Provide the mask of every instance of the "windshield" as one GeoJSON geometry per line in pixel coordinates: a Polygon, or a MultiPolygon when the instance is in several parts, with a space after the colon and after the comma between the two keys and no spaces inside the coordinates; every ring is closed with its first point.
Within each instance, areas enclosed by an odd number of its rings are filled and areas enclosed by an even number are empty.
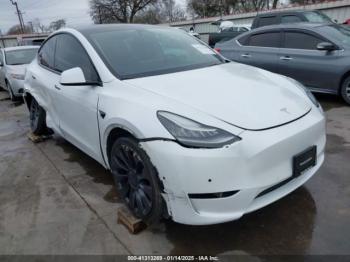
{"type": "Polygon", "coordinates": [[[304,14],[306,18],[309,22],[316,23],[328,23],[333,21],[330,18],[324,14],[320,12],[311,11],[309,12],[305,12],[304,14]]]}
{"type": "Polygon", "coordinates": [[[35,57],[38,50],[39,49],[33,48],[31,49],[26,49],[7,51],[5,52],[6,62],[7,65],[14,65],[29,64],[34,58],[35,57]]]}
{"type": "Polygon", "coordinates": [[[220,64],[225,62],[219,55],[200,41],[184,32],[184,30],[164,28],[155,28],[131,29],[130,28],[123,30],[118,29],[111,31],[92,33],[87,37],[95,48],[111,71],[120,79],[126,79],[156,75],[176,72],[220,64]]]}
{"type": "Polygon", "coordinates": [[[350,43],[350,29],[349,27],[344,25],[339,25],[335,24],[333,25],[332,25],[320,27],[320,31],[324,33],[329,39],[337,41],[337,42],[342,44],[349,45],[350,43]]]}

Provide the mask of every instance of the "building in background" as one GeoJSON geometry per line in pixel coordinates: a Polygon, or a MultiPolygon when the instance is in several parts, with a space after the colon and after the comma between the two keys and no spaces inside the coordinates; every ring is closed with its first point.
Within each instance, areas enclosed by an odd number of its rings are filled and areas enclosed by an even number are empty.
{"type": "Polygon", "coordinates": [[[41,45],[42,42],[47,38],[48,34],[36,33],[35,34],[31,34],[11,35],[5,35],[7,36],[0,35],[0,48],[17,46],[24,45],[41,45]]]}
{"type": "MultiPolygon", "coordinates": [[[[168,25],[176,27],[180,27],[187,31],[194,27],[195,32],[199,33],[203,41],[208,42],[209,33],[218,32],[218,27],[214,22],[221,19],[223,20],[232,21],[235,25],[240,26],[247,26],[251,25],[253,20],[257,14],[257,12],[250,12],[248,13],[235,14],[219,17],[213,17],[182,21],[169,24],[168,25]]],[[[259,13],[266,12],[286,10],[298,10],[302,9],[313,10],[319,10],[331,18],[339,22],[339,23],[343,23],[350,18],[350,0],[342,0],[336,1],[332,0],[334,1],[329,1],[318,4],[313,4],[302,6],[282,6],[274,10],[262,11],[259,13]]]]}

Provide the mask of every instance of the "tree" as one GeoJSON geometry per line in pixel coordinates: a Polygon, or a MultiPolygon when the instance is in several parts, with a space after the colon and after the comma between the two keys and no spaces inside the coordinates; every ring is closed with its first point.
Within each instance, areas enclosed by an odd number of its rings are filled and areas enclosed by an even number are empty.
{"type": "Polygon", "coordinates": [[[216,16],[220,14],[220,0],[188,0],[187,3],[187,8],[189,12],[190,13],[194,14],[201,18],[208,17],[216,16]]]}
{"type": "MultiPolygon", "coordinates": [[[[187,5],[189,13],[194,14],[198,17],[206,17],[223,15],[227,15],[236,13],[247,12],[252,12],[252,11],[256,12],[265,9],[276,8],[280,0],[187,0],[188,5],[187,5]]],[[[301,0],[295,0],[298,1],[303,1],[301,0]]]]}
{"type": "Polygon", "coordinates": [[[269,5],[269,1],[263,0],[249,0],[251,1],[240,0],[240,5],[242,6],[243,10],[247,12],[256,11],[256,12],[261,10],[265,8],[263,7],[267,7],[267,9],[269,5]]]}
{"type": "Polygon", "coordinates": [[[32,23],[34,32],[41,33],[45,33],[50,31],[50,28],[49,28],[43,24],[41,23],[40,19],[36,18],[30,23],[32,23]]]}
{"type": "MultiPolygon", "coordinates": [[[[7,34],[9,35],[13,35],[22,34],[22,31],[21,26],[19,25],[15,25],[13,26],[8,30],[7,34]]],[[[31,27],[27,25],[24,25],[24,31],[23,33],[31,33],[31,27]]]]}
{"type": "Polygon", "coordinates": [[[65,19],[60,19],[55,21],[54,21],[50,23],[49,27],[51,31],[55,31],[66,26],[66,22],[65,19]]]}
{"type": "Polygon", "coordinates": [[[175,0],[165,0],[167,1],[162,1],[162,5],[161,12],[162,12],[164,17],[164,21],[162,22],[172,22],[181,21],[186,19],[186,15],[184,10],[177,4],[175,0]]]}
{"type": "Polygon", "coordinates": [[[90,0],[90,14],[92,18],[95,23],[113,23],[117,22],[122,23],[132,23],[136,15],[147,7],[158,2],[158,0],[90,0]]]}
{"type": "Polygon", "coordinates": [[[163,12],[162,11],[162,7],[161,3],[160,3],[150,6],[144,10],[140,11],[134,19],[135,24],[136,23],[147,24],[159,24],[164,22],[166,18],[165,17],[163,12]]]}

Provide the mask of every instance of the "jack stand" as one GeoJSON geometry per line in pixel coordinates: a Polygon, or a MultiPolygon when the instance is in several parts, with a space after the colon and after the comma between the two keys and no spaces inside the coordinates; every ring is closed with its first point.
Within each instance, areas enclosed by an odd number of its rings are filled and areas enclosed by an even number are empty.
{"type": "Polygon", "coordinates": [[[140,232],[146,228],[147,226],[142,220],[137,218],[131,213],[127,207],[123,206],[124,207],[120,207],[117,212],[118,216],[118,220],[117,221],[119,224],[123,224],[128,229],[131,234],[136,234],[140,232]]]}
{"type": "Polygon", "coordinates": [[[29,141],[30,139],[33,143],[37,143],[44,142],[44,141],[49,139],[52,138],[52,135],[46,135],[38,136],[34,134],[31,131],[28,135],[29,141]]]}

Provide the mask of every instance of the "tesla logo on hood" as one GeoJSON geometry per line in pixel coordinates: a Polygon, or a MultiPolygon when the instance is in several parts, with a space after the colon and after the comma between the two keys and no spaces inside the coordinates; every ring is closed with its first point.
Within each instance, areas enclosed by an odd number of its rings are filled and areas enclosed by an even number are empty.
{"type": "Polygon", "coordinates": [[[282,112],[284,112],[288,114],[291,114],[288,110],[287,108],[283,108],[279,110],[282,112]]]}

